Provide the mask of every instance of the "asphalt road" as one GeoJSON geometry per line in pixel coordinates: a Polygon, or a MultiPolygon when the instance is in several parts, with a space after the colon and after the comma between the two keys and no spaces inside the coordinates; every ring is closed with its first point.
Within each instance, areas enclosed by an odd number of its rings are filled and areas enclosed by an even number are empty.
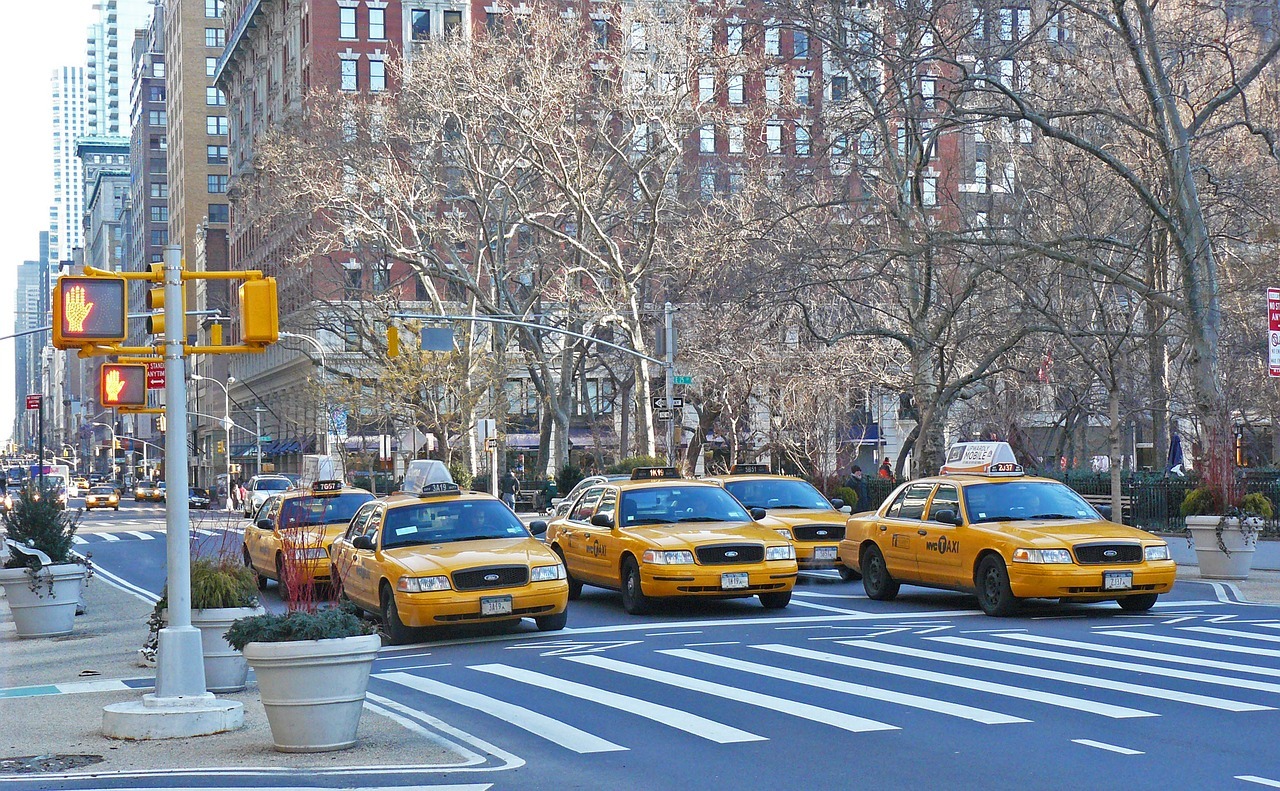
{"type": "MultiPolygon", "coordinates": [[[[1280,608],[1243,605],[1207,584],[1181,583],[1151,614],[1125,614],[1112,604],[1074,605],[1034,602],[1017,618],[996,620],[981,615],[971,597],[905,587],[897,602],[865,600],[860,587],[827,575],[805,575],[789,609],[767,612],[753,600],[674,603],[643,619],[626,615],[615,593],[590,588],[572,606],[567,630],[538,634],[531,625],[437,633],[429,644],[385,649],[375,666],[370,693],[393,704],[404,716],[468,745],[485,759],[467,772],[431,776],[430,783],[477,783],[497,789],[653,789],[906,788],[1131,789],[1280,787],[1280,760],[1273,752],[1280,722],[1280,608]]],[[[157,593],[163,582],[163,517],[127,507],[91,516],[82,538],[100,570],[139,593],[157,593]]],[[[69,787],[302,786],[421,786],[422,777],[355,771],[342,778],[230,776],[75,784],[69,787]]],[[[240,519],[215,513],[195,525],[206,546],[238,546],[240,519]]],[[[279,607],[272,584],[265,596],[268,606],[279,607]]]]}

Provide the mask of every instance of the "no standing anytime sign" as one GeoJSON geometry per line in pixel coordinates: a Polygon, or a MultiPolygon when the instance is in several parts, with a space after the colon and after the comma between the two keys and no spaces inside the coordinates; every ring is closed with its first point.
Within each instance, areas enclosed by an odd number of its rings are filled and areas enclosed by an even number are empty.
{"type": "Polygon", "coordinates": [[[1267,292],[1268,342],[1268,369],[1270,377],[1280,377],[1280,288],[1270,288],[1267,292]]]}

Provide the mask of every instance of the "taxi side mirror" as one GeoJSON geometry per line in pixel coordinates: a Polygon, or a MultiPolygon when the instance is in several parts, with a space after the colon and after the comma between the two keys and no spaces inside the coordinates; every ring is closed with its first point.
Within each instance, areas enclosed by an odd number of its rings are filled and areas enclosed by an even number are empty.
{"type": "Polygon", "coordinates": [[[759,521],[765,518],[766,514],[766,510],[762,508],[757,507],[750,509],[751,518],[756,521],[759,521]]]}
{"type": "Polygon", "coordinates": [[[532,535],[537,536],[543,535],[547,532],[548,524],[545,520],[534,520],[529,525],[529,529],[532,535]]]}
{"type": "Polygon", "coordinates": [[[838,510],[844,514],[848,515],[853,513],[852,506],[848,505],[844,505],[838,509],[838,510]]]}
{"type": "Polygon", "coordinates": [[[934,513],[933,521],[958,526],[961,522],[955,510],[951,509],[941,509],[934,513]]]}
{"type": "Polygon", "coordinates": [[[1107,505],[1100,505],[1095,508],[1105,521],[1113,521],[1113,511],[1111,506],[1107,505]]]}
{"type": "Polygon", "coordinates": [[[840,498],[831,498],[830,502],[832,506],[838,510],[841,509],[845,506],[845,502],[840,498]]]}
{"type": "Polygon", "coordinates": [[[591,525],[611,530],[614,525],[614,520],[609,514],[603,513],[596,513],[591,518],[591,525]]]}
{"type": "Polygon", "coordinates": [[[358,535],[352,539],[352,547],[359,550],[369,550],[371,551],[375,549],[372,539],[366,535],[358,535]]]}
{"type": "Polygon", "coordinates": [[[259,529],[266,530],[272,530],[272,525],[271,520],[267,518],[263,518],[256,521],[256,525],[259,529]]]}

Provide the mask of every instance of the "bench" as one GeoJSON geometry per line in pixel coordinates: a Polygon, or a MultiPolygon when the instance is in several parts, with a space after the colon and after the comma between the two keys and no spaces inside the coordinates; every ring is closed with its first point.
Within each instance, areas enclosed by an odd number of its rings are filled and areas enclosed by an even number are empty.
{"type": "MultiPolygon", "coordinates": [[[[1132,523],[1133,513],[1133,496],[1122,494],[1120,498],[1121,506],[1121,514],[1117,515],[1113,514],[1113,518],[1117,518],[1121,523],[1128,524],[1132,523]]],[[[1109,494],[1081,494],[1080,496],[1087,502],[1094,507],[1111,505],[1111,495],[1109,494]]]]}

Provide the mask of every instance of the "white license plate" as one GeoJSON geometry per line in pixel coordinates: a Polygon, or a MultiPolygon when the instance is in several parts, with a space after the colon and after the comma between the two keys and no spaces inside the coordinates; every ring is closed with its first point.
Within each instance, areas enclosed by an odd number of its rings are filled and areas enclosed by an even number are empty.
{"type": "Polygon", "coordinates": [[[497,597],[483,597],[480,599],[481,611],[481,616],[494,616],[511,614],[513,609],[511,596],[499,596],[497,597]]]}
{"type": "Polygon", "coordinates": [[[749,578],[747,572],[722,573],[721,585],[722,589],[738,589],[747,588],[749,584],[749,578]]]}
{"type": "Polygon", "coordinates": [[[1103,586],[1104,590],[1127,590],[1133,588],[1133,577],[1132,572],[1127,571],[1123,572],[1104,572],[1103,586]]]}
{"type": "Polygon", "coordinates": [[[815,547],[813,557],[816,561],[833,561],[837,559],[838,551],[838,547],[815,547]]]}

